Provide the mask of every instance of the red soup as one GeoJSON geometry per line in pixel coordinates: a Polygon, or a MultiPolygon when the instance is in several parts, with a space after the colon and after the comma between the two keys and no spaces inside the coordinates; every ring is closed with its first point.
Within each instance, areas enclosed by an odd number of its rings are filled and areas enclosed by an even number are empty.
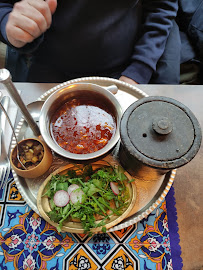
{"type": "Polygon", "coordinates": [[[76,98],[71,100],[67,102],[61,107],[56,112],[52,118],[51,125],[51,132],[53,137],[60,147],[72,153],[81,154],[85,154],[94,152],[99,150],[105,146],[114,135],[116,128],[116,123],[115,119],[113,115],[112,107],[110,103],[106,101],[98,95],[93,97],[87,95],[85,96],[76,98]]]}

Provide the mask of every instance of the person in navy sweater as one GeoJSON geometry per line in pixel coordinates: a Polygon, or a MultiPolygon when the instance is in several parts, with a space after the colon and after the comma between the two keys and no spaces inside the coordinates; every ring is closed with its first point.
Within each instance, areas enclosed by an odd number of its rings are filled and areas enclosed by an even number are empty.
{"type": "Polygon", "coordinates": [[[180,40],[178,28],[174,20],[178,9],[178,0],[110,0],[106,1],[84,0],[24,0],[20,1],[10,0],[0,0],[0,40],[8,45],[10,56],[15,56],[18,61],[10,65],[11,71],[14,66],[18,75],[13,79],[17,81],[42,82],[62,82],[70,79],[87,76],[102,76],[116,78],[132,84],[163,83],[175,84],[179,83],[180,49],[180,40]],[[22,68],[22,58],[26,60],[26,73],[22,68]]]}

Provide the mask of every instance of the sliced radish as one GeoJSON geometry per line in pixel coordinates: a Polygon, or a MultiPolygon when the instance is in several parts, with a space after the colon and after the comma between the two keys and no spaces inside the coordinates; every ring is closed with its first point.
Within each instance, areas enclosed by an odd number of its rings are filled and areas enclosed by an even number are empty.
{"type": "Polygon", "coordinates": [[[110,186],[114,194],[117,195],[119,194],[119,189],[116,183],[114,182],[110,182],[110,186]]]}
{"type": "Polygon", "coordinates": [[[79,188],[81,188],[76,184],[72,184],[68,187],[68,191],[67,189],[69,196],[71,193],[71,192],[79,188]]]}
{"type": "Polygon", "coordinates": [[[54,201],[55,205],[59,207],[63,207],[67,205],[69,201],[70,198],[68,192],[67,192],[64,190],[60,190],[56,192],[54,196],[54,201]]]}
{"type": "Polygon", "coordinates": [[[82,197],[84,194],[84,193],[81,189],[79,190],[75,190],[71,192],[70,197],[71,202],[74,204],[78,202],[82,203],[80,202],[82,202],[82,197]]]}

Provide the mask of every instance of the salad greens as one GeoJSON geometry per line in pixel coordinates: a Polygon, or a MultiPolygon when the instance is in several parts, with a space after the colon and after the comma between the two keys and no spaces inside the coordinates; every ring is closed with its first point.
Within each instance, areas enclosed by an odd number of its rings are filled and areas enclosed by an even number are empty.
{"type": "MultiPolygon", "coordinates": [[[[58,225],[57,230],[60,232],[64,221],[75,219],[79,219],[81,223],[85,233],[90,233],[91,229],[102,226],[102,231],[106,232],[105,223],[112,215],[120,216],[129,203],[129,191],[125,184],[127,179],[126,175],[121,167],[104,166],[93,171],[92,165],[87,165],[82,168],[78,168],[74,170],[68,170],[65,175],[59,174],[52,176],[46,187],[46,193],[42,196],[48,196],[50,204],[51,211],[47,213],[51,220],[59,224],[58,225]],[[54,196],[57,191],[62,190],[67,191],[69,186],[73,184],[78,185],[82,192],[81,200],[74,203],[70,200],[68,204],[63,207],[58,207],[54,200],[54,196]],[[119,193],[115,195],[111,187],[111,182],[118,187],[119,193]],[[98,215],[100,221],[96,223],[98,215]]],[[[78,189],[76,191],[71,191],[75,193],[78,189]]]]}

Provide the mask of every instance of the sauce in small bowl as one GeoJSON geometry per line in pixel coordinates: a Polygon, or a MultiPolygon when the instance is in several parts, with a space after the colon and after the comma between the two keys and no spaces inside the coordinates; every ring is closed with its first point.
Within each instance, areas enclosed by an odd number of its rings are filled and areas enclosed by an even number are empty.
{"type": "Polygon", "coordinates": [[[50,167],[52,163],[52,153],[51,151],[45,143],[44,141],[36,138],[28,138],[18,142],[19,154],[19,158],[26,168],[25,170],[20,163],[17,158],[17,146],[15,146],[11,152],[10,157],[10,162],[13,169],[18,175],[23,177],[26,178],[36,178],[44,174],[50,167]]]}
{"type": "Polygon", "coordinates": [[[101,149],[108,144],[109,140],[114,136],[116,128],[116,122],[112,112],[110,108],[105,104],[101,98],[96,99],[88,96],[86,96],[75,98],[68,101],[61,107],[57,111],[52,118],[50,127],[52,136],[58,145],[67,151],[77,154],[83,154],[92,153],[97,151],[101,149]]]}

